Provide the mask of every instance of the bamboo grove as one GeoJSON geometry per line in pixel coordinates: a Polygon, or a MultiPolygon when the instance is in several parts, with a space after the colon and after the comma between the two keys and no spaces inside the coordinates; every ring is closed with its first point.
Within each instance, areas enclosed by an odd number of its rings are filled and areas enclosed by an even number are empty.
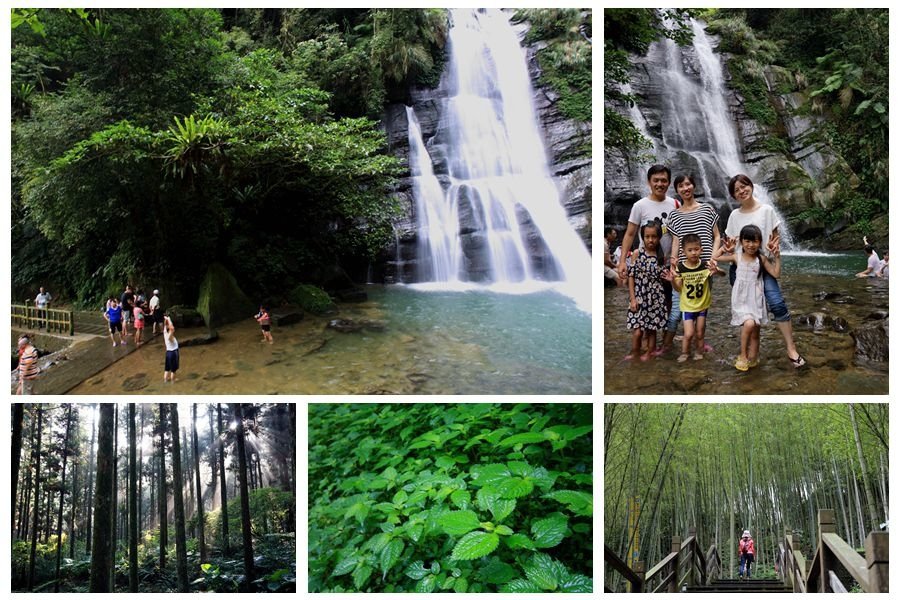
{"type": "MultiPolygon", "coordinates": [[[[668,555],[673,535],[684,536],[693,526],[704,549],[716,543],[726,572],[737,574],[737,544],[742,531],[749,528],[756,542],[758,574],[772,573],[775,550],[786,529],[792,530],[808,560],[817,544],[817,509],[834,509],[838,534],[852,546],[862,549],[866,535],[889,521],[888,404],[623,404],[607,403],[604,414],[604,543],[623,559],[643,561],[647,570],[668,555]]],[[[604,575],[607,587],[623,592],[624,584],[612,570],[604,575]]]]}
{"type": "Polygon", "coordinates": [[[296,572],[295,558],[295,404],[69,404],[14,404],[12,410],[12,590],[42,592],[105,592],[294,591],[296,572]]]}

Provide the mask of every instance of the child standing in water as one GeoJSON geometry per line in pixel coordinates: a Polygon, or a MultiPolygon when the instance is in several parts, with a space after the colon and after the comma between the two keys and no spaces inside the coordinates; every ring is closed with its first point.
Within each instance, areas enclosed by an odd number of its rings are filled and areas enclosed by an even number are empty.
{"type": "Polygon", "coordinates": [[[663,269],[664,258],[659,245],[663,234],[659,221],[651,221],[643,225],[639,231],[644,245],[637,253],[627,271],[630,302],[627,320],[627,328],[632,330],[632,350],[624,359],[630,360],[639,356],[642,361],[647,361],[656,349],[656,332],[666,325],[668,314],[665,304],[665,296],[662,280],[671,280],[672,276],[667,269],[663,269]],[[646,339],[646,349],[642,354],[642,346],[646,339]]]}
{"type": "Polygon", "coordinates": [[[260,324],[263,337],[262,341],[266,341],[270,344],[274,343],[272,337],[270,330],[270,316],[265,306],[260,306],[259,313],[254,317],[260,324]]]}
{"type": "Polygon", "coordinates": [[[709,278],[712,274],[709,265],[702,262],[700,258],[702,250],[701,240],[698,234],[686,234],[681,241],[686,259],[679,263],[673,281],[673,288],[680,293],[680,303],[684,325],[684,334],[682,344],[682,352],[677,362],[684,362],[689,358],[692,344],[697,345],[693,355],[694,360],[702,360],[703,356],[706,317],[711,301],[711,295],[709,278]]]}
{"type": "Polygon", "coordinates": [[[761,325],[768,323],[768,314],[765,301],[763,277],[764,271],[777,280],[781,271],[780,248],[776,245],[771,260],[759,251],[762,243],[762,233],[758,226],[746,225],[739,232],[739,246],[735,253],[735,241],[729,238],[718,252],[717,260],[736,263],[736,278],[732,291],[732,317],[731,324],[741,326],[741,350],[734,366],[738,371],[745,371],[758,365],[759,351],[759,334],[761,325]]]}

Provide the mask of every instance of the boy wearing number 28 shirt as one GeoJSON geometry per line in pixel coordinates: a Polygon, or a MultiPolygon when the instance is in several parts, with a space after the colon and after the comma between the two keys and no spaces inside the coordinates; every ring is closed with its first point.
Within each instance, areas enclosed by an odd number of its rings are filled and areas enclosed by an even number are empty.
{"type": "Polygon", "coordinates": [[[679,291],[684,324],[684,334],[682,344],[682,352],[677,360],[684,363],[689,357],[692,345],[696,346],[693,357],[697,361],[703,358],[704,339],[707,310],[711,303],[710,278],[712,272],[707,264],[703,264],[700,258],[702,249],[700,237],[695,234],[686,234],[681,242],[686,259],[678,264],[672,287],[679,291]]]}

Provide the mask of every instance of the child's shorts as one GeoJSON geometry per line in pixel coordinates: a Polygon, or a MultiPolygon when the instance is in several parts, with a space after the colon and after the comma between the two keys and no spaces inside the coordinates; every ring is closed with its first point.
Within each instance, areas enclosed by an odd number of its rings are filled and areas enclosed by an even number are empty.
{"type": "Polygon", "coordinates": [[[705,318],[707,316],[708,308],[698,312],[683,312],[683,320],[687,321],[688,320],[695,320],[701,317],[705,318]]]}
{"type": "Polygon", "coordinates": [[[268,324],[264,324],[266,325],[261,325],[261,330],[264,332],[269,332],[270,330],[270,325],[268,324]]]}

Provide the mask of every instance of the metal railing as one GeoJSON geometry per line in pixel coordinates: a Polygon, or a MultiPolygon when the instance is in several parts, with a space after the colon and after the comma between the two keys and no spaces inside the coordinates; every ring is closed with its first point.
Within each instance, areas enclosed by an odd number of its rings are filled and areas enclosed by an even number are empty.
{"type": "Polygon", "coordinates": [[[48,308],[42,309],[27,305],[13,304],[11,308],[11,326],[28,329],[43,329],[50,333],[58,333],[74,335],[74,325],[73,312],[68,310],[52,309],[48,308]]]}

